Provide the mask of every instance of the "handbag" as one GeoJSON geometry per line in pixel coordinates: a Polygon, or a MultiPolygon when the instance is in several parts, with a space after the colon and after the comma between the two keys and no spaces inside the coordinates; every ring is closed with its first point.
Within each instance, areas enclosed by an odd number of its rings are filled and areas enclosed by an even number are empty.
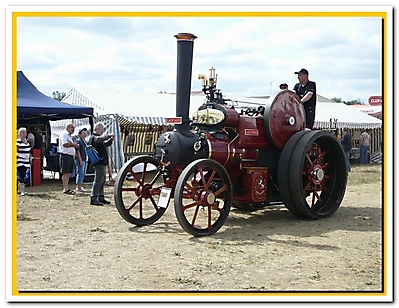
{"type": "Polygon", "coordinates": [[[103,160],[103,159],[104,158],[99,155],[97,150],[91,145],[92,139],[92,137],[91,137],[87,146],[85,149],[87,155],[91,164],[94,165],[103,160]]]}

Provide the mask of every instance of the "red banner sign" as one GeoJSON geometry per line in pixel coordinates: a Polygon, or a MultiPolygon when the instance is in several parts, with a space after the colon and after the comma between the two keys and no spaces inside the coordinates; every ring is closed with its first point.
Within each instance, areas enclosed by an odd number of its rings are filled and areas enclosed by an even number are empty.
{"type": "Polygon", "coordinates": [[[382,105],[382,96],[372,96],[370,97],[369,97],[368,101],[370,105],[374,105],[374,106],[378,105],[382,105]]]}
{"type": "Polygon", "coordinates": [[[175,117],[173,118],[166,118],[166,123],[169,124],[182,124],[182,118],[180,117],[175,117]]]}

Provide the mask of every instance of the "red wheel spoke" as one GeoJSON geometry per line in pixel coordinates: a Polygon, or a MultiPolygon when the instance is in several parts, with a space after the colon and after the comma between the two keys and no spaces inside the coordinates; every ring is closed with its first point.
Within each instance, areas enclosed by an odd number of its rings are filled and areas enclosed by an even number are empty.
{"type": "Polygon", "coordinates": [[[328,162],[326,163],[323,165],[322,164],[322,169],[325,170],[330,166],[330,163],[328,162]]]}
{"type": "Polygon", "coordinates": [[[138,183],[142,186],[144,184],[140,178],[136,175],[137,174],[133,172],[133,169],[131,173],[132,175],[138,183]]]}
{"type": "Polygon", "coordinates": [[[152,204],[153,204],[154,209],[157,211],[158,209],[158,207],[155,201],[151,195],[149,198],[150,199],[152,204]]]}
{"type": "Polygon", "coordinates": [[[313,183],[312,181],[308,181],[308,182],[303,189],[303,196],[306,197],[306,193],[313,183]]]}
{"type": "Polygon", "coordinates": [[[315,153],[315,158],[314,162],[315,164],[319,164],[319,159],[321,148],[317,145],[316,144],[315,153]]]}
{"type": "Polygon", "coordinates": [[[204,187],[205,190],[208,190],[209,186],[213,179],[216,173],[216,172],[217,171],[213,170],[211,175],[210,176],[208,181],[204,187]]]}
{"type": "Polygon", "coordinates": [[[182,206],[182,210],[184,211],[188,209],[201,204],[202,202],[200,199],[199,201],[195,201],[189,204],[185,205],[182,206]]]}
{"type": "Polygon", "coordinates": [[[139,207],[139,218],[142,219],[143,219],[143,207],[142,198],[140,198],[139,207]]]}
{"type": "Polygon", "coordinates": [[[184,199],[194,199],[195,194],[193,194],[193,193],[189,191],[186,191],[182,193],[183,200],[184,199]]]}
{"type": "Polygon", "coordinates": [[[199,171],[201,179],[201,181],[204,188],[206,186],[206,182],[204,176],[203,169],[202,171],[202,166],[198,166],[199,171]]]}
{"type": "Polygon", "coordinates": [[[136,191],[136,187],[124,187],[126,188],[121,188],[121,191],[131,191],[135,192],[136,191]]]}
{"type": "MultiPolygon", "coordinates": [[[[322,158],[326,155],[326,151],[324,151],[320,153],[317,158],[317,163],[320,165],[322,165],[321,160],[322,162],[322,158]]],[[[321,149],[320,150],[321,152],[321,149]]]]}
{"type": "Polygon", "coordinates": [[[188,188],[191,192],[194,196],[196,194],[196,190],[191,186],[191,183],[190,185],[187,181],[185,184],[185,188],[188,188]]]}
{"type": "Polygon", "coordinates": [[[150,183],[151,186],[155,185],[154,184],[158,179],[161,174],[161,173],[159,170],[156,175],[155,175],[153,179],[150,183]]]}
{"type": "Polygon", "coordinates": [[[198,214],[199,207],[198,205],[195,211],[191,222],[191,225],[193,228],[198,214]]]}
{"type": "Polygon", "coordinates": [[[146,175],[146,171],[148,162],[144,162],[144,166],[142,174],[142,183],[146,182],[145,181],[146,175]]]}
{"type": "Polygon", "coordinates": [[[224,191],[226,191],[228,189],[228,185],[226,184],[224,184],[223,187],[222,187],[217,191],[214,193],[215,197],[217,196],[224,191]]]}
{"type": "Polygon", "coordinates": [[[213,204],[209,207],[216,210],[220,213],[223,211],[223,210],[224,209],[220,208],[214,204],[213,204]]]}
{"type": "Polygon", "coordinates": [[[142,197],[140,197],[142,196],[138,197],[134,203],[132,203],[132,205],[127,208],[126,209],[127,212],[130,212],[133,207],[139,202],[142,197]]]}
{"type": "Polygon", "coordinates": [[[306,158],[309,162],[310,165],[313,165],[314,163],[311,159],[309,153],[306,153],[306,158]]]}
{"type": "Polygon", "coordinates": [[[328,192],[328,189],[325,184],[325,181],[322,181],[321,185],[322,187],[322,191],[327,192],[328,192]]]}

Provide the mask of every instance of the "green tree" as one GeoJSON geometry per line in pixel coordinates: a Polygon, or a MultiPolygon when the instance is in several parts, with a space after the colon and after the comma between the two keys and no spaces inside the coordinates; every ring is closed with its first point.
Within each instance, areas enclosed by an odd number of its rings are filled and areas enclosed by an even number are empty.
{"type": "Polygon", "coordinates": [[[363,104],[365,103],[360,99],[356,99],[354,100],[353,100],[345,102],[344,103],[348,105],[352,105],[363,104]]]}
{"type": "Polygon", "coordinates": [[[56,91],[52,93],[52,98],[59,101],[63,101],[61,100],[67,95],[65,94],[67,93],[63,92],[56,91]]]}
{"type": "Polygon", "coordinates": [[[335,98],[331,98],[331,100],[337,103],[342,103],[342,101],[343,103],[342,98],[338,98],[334,97],[335,98]]]}
{"type": "Polygon", "coordinates": [[[358,98],[354,100],[346,101],[342,100],[342,98],[338,98],[334,97],[335,98],[331,98],[331,100],[337,103],[343,103],[347,105],[351,105],[364,104],[364,102],[360,99],[358,98]]]}

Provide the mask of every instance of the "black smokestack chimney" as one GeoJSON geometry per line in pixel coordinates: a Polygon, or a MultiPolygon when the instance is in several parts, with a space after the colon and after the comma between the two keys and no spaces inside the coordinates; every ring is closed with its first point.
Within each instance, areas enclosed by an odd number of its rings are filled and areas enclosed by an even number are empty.
{"type": "Polygon", "coordinates": [[[195,35],[188,33],[180,33],[174,36],[177,38],[177,71],[176,94],[176,117],[182,117],[182,124],[175,125],[176,130],[183,135],[190,135],[190,125],[189,110],[190,104],[191,84],[192,70],[193,48],[193,41],[197,38],[195,35]]]}

